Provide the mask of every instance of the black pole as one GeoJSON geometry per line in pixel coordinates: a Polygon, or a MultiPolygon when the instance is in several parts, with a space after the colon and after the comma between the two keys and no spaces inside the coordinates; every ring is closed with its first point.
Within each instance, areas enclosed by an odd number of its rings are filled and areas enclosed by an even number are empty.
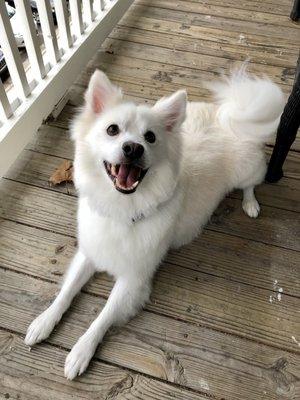
{"type": "Polygon", "coordinates": [[[289,97],[280,120],[279,126],[277,132],[276,141],[270,161],[265,179],[266,181],[271,183],[280,180],[283,175],[282,167],[292,144],[295,140],[300,123],[300,56],[297,63],[295,79],[292,91],[289,97]]]}
{"type": "Polygon", "coordinates": [[[294,0],[294,2],[292,10],[290,16],[291,20],[296,21],[298,21],[300,18],[300,0],[294,0]]]}

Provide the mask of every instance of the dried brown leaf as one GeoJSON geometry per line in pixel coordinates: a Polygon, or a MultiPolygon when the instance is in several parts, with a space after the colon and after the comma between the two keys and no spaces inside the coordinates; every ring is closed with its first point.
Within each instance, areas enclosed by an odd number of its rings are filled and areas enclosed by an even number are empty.
{"type": "Polygon", "coordinates": [[[60,184],[64,182],[73,182],[73,164],[72,162],[68,160],[64,160],[58,167],[54,172],[49,179],[49,182],[54,185],[56,185],[60,184]]]}

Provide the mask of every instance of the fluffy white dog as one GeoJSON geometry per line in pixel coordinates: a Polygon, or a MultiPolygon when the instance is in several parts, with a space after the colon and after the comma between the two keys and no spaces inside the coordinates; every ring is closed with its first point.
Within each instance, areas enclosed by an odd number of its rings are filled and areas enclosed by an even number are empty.
{"type": "Polygon", "coordinates": [[[72,134],[76,144],[75,161],[75,184],[79,194],[78,223],[78,250],[70,266],[59,294],[51,306],[33,321],[27,332],[25,343],[30,346],[47,338],[81,288],[96,271],[106,271],[117,280],[104,308],[85,333],[77,342],[67,357],[65,365],[65,375],[69,380],[85,371],[99,343],[111,325],[124,323],[136,314],[149,297],[153,275],[170,247],[177,247],[189,242],[198,234],[224,196],[235,187],[243,190],[243,210],[251,217],[258,217],[259,205],[254,194],[254,187],[264,180],[266,165],[263,145],[275,130],[284,104],[284,97],[279,87],[266,78],[249,77],[243,69],[227,79],[211,84],[216,100],[214,104],[193,102],[187,103],[186,91],[181,90],[168,97],[160,99],[154,106],[136,105],[123,99],[122,91],[111,83],[104,73],[96,71],[92,77],[87,91],[85,105],[73,123],[72,134]]]}

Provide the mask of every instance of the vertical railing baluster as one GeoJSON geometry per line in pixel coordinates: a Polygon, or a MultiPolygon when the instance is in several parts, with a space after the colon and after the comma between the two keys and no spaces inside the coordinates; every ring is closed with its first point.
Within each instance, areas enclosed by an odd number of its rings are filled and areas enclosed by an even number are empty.
{"type": "Polygon", "coordinates": [[[33,72],[35,78],[42,79],[45,77],[46,73],[40,46],[40,40],[38,36],[31,9],[29,0],[19,0],[15,2],[17,15],[19,19],[22,29],[25,44],[28,56],[33,72]]]}
{"type": "Polygon", "coordinates": [[[69,4],[70,4],[70,9],[72,21],[72,26],[76,37],[79,38],[84,31],[83,20],[82,15],[81,0],[71,0],[69,4]]]}
{"type": "Polygon", "coordinates": [[[43,36],[47,54],[50,62],[52,66],[56,64],[60,59],[60,54],[57,41],[54,23],[52,14],[52,10],[50,1],[46,0],[37,0],[37,5],[43,36]]]}
{"type": "MultiPolygon", "coordinates": [[[[64,50],[66,50],[71,47],[72,47],[73,41],[70,29],[69,15],[68,8],[66,0],[54,0],[55,9],[57,20],[59,30],[59,34],[62,42],[62,46],[64,50]]],[[[73,1],[75,0],[71,0],[69,1],[73,1]]]]}
{"type": "Polygon", "coordinates": [[[83,6],[84,14],[86,18],[86,21],[88,25],[94,20],[93,4],[93,0],[83,0],[83,6]]]}
{"type": "Polygon", "coordinates": [[[30,93],[30,89],[26,75],[15,39],[9,19],[4,1],[0,1],[0,29],[1,45],[9,71],[12,81],[16,89],[17,95],[23,98],[27,97],[30,93]]]}
{"type": "Polygon", "coordinates": [[[104,0],[95,0],[95,4],[96,10],[98,15],[101,15],[102,11],[105,9],[105,5],[104,0]]]}
{"type": "Polygon", "coordinates": [[[7,118],[9,118],[13,113],[11,105],[9,101],[3,84],[0,78],[0,107],[2,110],[2,111],[6,117],[7,118]]]}

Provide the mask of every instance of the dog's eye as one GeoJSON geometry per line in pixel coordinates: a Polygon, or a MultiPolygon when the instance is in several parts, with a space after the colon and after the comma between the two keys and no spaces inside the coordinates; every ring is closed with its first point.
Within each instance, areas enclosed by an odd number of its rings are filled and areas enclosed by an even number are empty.
{"type": "Polygon", "coordinates": [[[120,133],[118,132],[120,131],[118,125],[114,124],[110,125],[107,129],[107,134],[110,136],[114,136],[120,133]]]}
{"type": "Polygon", "coordinates": [[[147,131],[144,135],[145,140],[150,143],[154,143],[156,139],[156,138],[155,134],[151,131],[147,131]]]}

